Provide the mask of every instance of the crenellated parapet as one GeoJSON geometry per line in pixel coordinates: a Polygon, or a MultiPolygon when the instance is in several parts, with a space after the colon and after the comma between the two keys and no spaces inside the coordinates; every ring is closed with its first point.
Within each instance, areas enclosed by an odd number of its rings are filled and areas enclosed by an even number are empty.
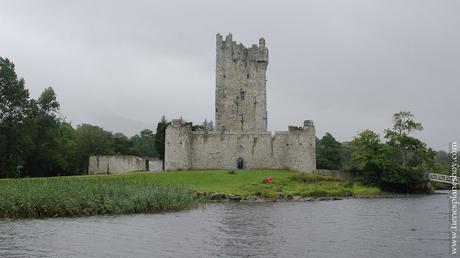
{"type": "Polygon", "coordinates": [[[236,61],[244,61],[253,62],[264,63],[268,64],[268,50],[265,44],[265,38],[259,38],[259,44],[254,44],[250,47],[245,47],[242,43],[238,43],[232,40],[232,34],[229,33],[225,38],[225,41],[222,36],[223,35],[217,34],[216,37],[216,50],[218,53],[221,52],[223,56],[231,58],[231,60],[236,61]]]}

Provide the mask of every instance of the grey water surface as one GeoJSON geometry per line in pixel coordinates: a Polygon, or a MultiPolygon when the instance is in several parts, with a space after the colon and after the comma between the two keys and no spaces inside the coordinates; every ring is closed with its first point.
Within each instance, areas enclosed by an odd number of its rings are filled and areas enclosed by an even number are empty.
{"type": "Polygon", "coordinates": [[[21,220],[0,220],[0,256],[5,257],[447,257],[450,251],[449,226],[449,194],[437,194],[429,196],[381,199],[351,199],[334,201],[260,203],[229,203],[209,204],[202,208],[166,214],[144,214],[113,216],[99,216],[76,218],[39,219],[21,220]]]}

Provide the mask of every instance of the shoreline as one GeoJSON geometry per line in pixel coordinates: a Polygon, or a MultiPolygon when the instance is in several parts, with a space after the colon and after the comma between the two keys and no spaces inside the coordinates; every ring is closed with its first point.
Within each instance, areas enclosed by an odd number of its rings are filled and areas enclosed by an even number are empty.
{"type": "Polygon", "coordinates": [[[369,199],[404,198],[408,198],[423,197],[433,195],[446,194],[448,193],[433,192],[435,193],[417,194],[403,194],[389,193],[377,195],[364,195],[342,196],[303,196],[277,197],[271,198],[259,196],[248,196],[226,195],[223,193],[197,193],[197,197],[205,197],[206,202],[213,203],[262,203],[285,202],[302,202],[325,201],[334,201],[350,199],[369,199]]]}
{"type": "Polygon", "coordinates": [[[398,194],[382,192],[379,188],[348,182],[332,177],[304,174],[283,170],[258,170],[245,173],[230,174],[226,171],[214,171],[180,172],[156,174],[146,173],[129,173],[121,175],[105,176],[82,176],[55,178],[34,178],[19,180],[0,180],[0,218],[36,218],[59,217],[78,217],[95,215],[114,214],[158,213],[198,207],[203,204],[217,202],[241,202],[252,203],[328,201],[355,198],[387,198],[420,197],[428,194],[398,194]],[[270,184],[264,182],[268,177],[274,181],[270,184]]]}

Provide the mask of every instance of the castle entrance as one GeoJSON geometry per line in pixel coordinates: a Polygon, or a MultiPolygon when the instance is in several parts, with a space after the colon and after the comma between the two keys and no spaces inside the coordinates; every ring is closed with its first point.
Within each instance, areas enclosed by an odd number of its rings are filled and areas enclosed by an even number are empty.
{"type": "Polygon", "coordinates": [[[244,161],[241,157],[236,160],[236,165],[237,169],[243,169],[244,167],[244,161]]]}

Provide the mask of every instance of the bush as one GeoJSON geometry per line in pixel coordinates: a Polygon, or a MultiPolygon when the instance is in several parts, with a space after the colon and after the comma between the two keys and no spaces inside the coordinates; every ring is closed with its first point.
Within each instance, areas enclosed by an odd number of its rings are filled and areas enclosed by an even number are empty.
{"type": "Polygon", "coordinates": [[[343,181],[341,178],[335,177],[318,175],[306,173],[298,173],[300,174],[293,175],[290,179],[293,181],[300,181],[304,183],[315,183],[323,181],[330,182],[341,182],[343,181]]]}

